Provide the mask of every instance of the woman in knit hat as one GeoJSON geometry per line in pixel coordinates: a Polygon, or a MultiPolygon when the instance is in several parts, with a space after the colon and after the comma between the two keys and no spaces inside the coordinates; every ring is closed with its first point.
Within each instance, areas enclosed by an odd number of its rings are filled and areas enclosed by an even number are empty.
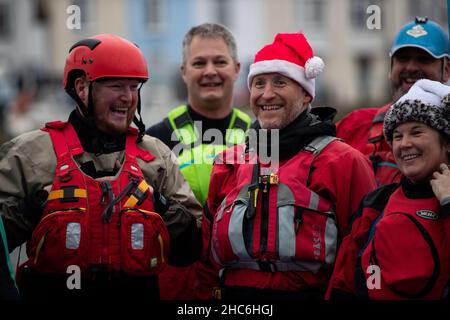
{"type": "Polygon", "coordinates": [[[371,299],[393,300],[412,299],[448,299],[450,286],[450,177],[449,165],[450,135],[450,87],[432,80],[418,80],[414,86],[389,109],[385,117],[383,130],[387,142],[391,145],[395,159],[403,176],[400,183],[383,186],[367,195],[355,216],[350,233],[344,238],[327,293],[327,299],[336,299],[356,296],[371,299]]]}

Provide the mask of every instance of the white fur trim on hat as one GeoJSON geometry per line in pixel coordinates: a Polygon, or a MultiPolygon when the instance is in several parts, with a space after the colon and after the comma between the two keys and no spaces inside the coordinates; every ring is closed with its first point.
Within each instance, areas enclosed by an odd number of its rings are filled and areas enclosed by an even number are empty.
{"type": "Polygon", "coordinates": [[[248,87],[250,90],[253,77],[260,74],[269,73],[278,73],[283,75],[295,81],[301,85],[306,92],[314,99],[315,95],[315,79],[306,77],[304,68],[294,63],[284,60],[264,60],[255,63],[251,65],[247,81],[248,87]]]}

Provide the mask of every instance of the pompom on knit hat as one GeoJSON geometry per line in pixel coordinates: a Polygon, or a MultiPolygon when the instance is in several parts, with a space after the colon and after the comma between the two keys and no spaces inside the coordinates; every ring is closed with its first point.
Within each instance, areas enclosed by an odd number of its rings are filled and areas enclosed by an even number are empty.
{"type": "Polygon", "coordinates": [[[396,127],[402,123],[411,122],[421,122],[438,131],[450,137],[450,87],[439,82],[426,79],[420,79],[409,90],[409,91],[390,107],[387,112],[384,119],[383,129],[384,135],[388,143],[392,146],[393,134],[396,127]]]}
{"type": "Polygon", "coordinates": [[[251,64],[247,83],[250,90],[253,78],[257,75],[267,73],[279,73],[299,83],[308,94],[314,99],[315,95],[315,78],[324,71],[324,63],[322,59],[313,55],[313,51],[303,33],[289,33],[281,34],[277,34],[272,44],[264,46],[255,56],[253,64],[251,64]]]}

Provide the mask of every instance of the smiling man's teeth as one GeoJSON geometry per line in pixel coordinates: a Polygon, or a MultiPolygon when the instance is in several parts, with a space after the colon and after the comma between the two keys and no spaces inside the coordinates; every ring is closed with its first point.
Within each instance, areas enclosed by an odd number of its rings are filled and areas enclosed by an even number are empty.
{"type": "Polygon", "coordinates": [[[128,109],[126,108],[111,108],[112,111],[115,112],[123,114],[126,114],[128,109]]]}
{"type": "Polygon", "coordinates": [[[267,105],[260,107],[265,111],[277,110],[281,108],[280,106],[276,105],[267,105]]]}
{"type": "Polygon", "coordinates": [[[203,84],[203,86],[210,87],[215,87],[221,85],[217,83],[206,83],[208,84],[203,84]]]}
{"type": "Polygon", "coordinates": [[[410,160],[416,158],[420,156],[419,154],[409,154],[411,155],[406,155],[401,158],[404,160],[410,160]]]}

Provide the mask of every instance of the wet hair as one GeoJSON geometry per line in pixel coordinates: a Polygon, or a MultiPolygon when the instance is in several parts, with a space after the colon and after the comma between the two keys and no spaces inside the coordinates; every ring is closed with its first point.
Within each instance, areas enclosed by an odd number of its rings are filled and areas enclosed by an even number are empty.
{"type": "Polygon", "coordinates": [[[215,38],[219,37],[223,39],[227,46],[234,62],[237,63],[238,61],[237,48],[235,39],[230,30],[226,27],[224,25],[212,23],[206,23],[193,27],[187,32],[183,40],[182,47],[182,64],[185,65],[187,60],[187,56],[189,47],[194,37],[197,36],[203,38],[215,38]]]}

